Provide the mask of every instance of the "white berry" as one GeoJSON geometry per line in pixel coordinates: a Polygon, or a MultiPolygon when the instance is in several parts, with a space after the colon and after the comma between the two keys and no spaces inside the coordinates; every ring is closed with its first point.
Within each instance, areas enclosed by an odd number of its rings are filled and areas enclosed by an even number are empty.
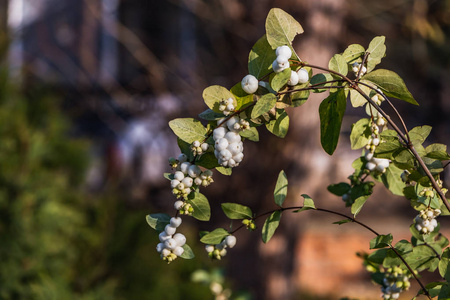
{"type": "Polygon", "coordinates": [[[249,74],[244,77],[241,82],[242,89],[248,94],[252,94],[256,92],[258,88],[258,81],[256,77],[252,75],[249,74]]]}
{"type": "Polygon", "coordinates": [[[170,225],[175,228],[179,227],[181,225],[182,221],[183,220],[179,217],[172,217],[170,220],[170,225]]]}
{"type": "Polygon", "coordinates": [[[299,77],[297,72],[293,71],[291,71],[291,76],[287,84],[290,86],[294,86],[298,84],[299,80],[299,77]]]}
{"type": "Polygon", "coordinates": [[[297,71],[298,76],[299,80],[299,82],[303,84],[303,83],[307,83],[309,80],[309,74],[307,70],[303,68],[301,68],[301,69],[297,71]]]}
{"type": "Polygon", "coordinates": [[[292,56],[292,52],[289,46],[284,45],[284,46],[277,47],[276,52],[276,56],[280,56],[285,57],[288,59],[292,56]]]}

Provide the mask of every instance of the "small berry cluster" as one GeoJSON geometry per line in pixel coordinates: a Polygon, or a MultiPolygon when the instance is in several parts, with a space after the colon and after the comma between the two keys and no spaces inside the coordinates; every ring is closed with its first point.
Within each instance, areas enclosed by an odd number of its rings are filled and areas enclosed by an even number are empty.
{"type": "Polygon", "coordinates": [[[380,144],[381,140],[379,134],[379,128],[377,124],[372,123],[371,127],[372,131],[372,136],[368,141],[366,146],[366,150],[368,150],[365,155],[365,158],[367,162],[365,166],[367,170],[382,173],[384,173],[389,166],[390,162],[389,159],[377,158],[374,157],[374,153],[376,149],[376,147],[380,144]]]}
{"type": "Polygon", "coordinates": [[[208,151],[209,147],[209,144],[207,143],[201,143],[198,141],[194,141],[191,145],[191,150],[194,156],[200,155],[208,151]]]}
{"type": "Polygon", "coordinates": [[[256,226],[254,220],[250,219],[245,219],[242,221],[243,225],[245,225],[248,230],[252,231],[256,229],[256,226]]]}
{"type": "Polygon", "coordinates": [[[236,245],[236,237],[232,235],[228,235],[220,244],[214,245],[205,245],[205,250],[207,251],[208,255],[210,258],[219,260],[227,254],[227,250],[226,249],[227,247],[232,248],[236,245]]]}
{"type": "Polygon", "coordinates": [[[407,275],[405,270],[404,270],[399,267],[394,267],[392,268],[388,268],[385,273],[385,276],[383,280],[383,285],[381,289],[383,299],[389,300],[392,299],[394,300],[399,298],[401,292],[409,289],[410,283],[409,278],[412,276],[407,275]]]}
{"type": "Polygon", "coordinates": [[[352,69],[354,73],[356,77],[357,76],[358,76],[359,71],[360,73],[360,67],[361,69],[360,77],[361,76],[362,76],[367,72],[367,68],[364,66],[362,66],[362,69],[360,63],[355,62],[354,64],[353,62],[352,69]]]}
{"type": "Polygon", "coordinates": [[[184,253],[184,246],[186,242],[186,238],[183,234],[179,233],[175,233],[177,228],[180,226],[182,221],[180,217],[172,217],[169,224],[166,225],[165,230],[160,233],[159,236],[160,243],[157,245],[156,249],[160,254],[162,259],[169,263],[173,261],[184,253]]]}
{"type": "Polygon", "coordinates": [[[224,99],[220,101],[219,108],[220,111],[226,116],[227,116],[236,109],[235,108],[235,107],[233,98],[227,98],[229,99],[224,99]]]}
{"type": "Polygon", "coordinates": [[[289,59],[291,58],[292,54],[290,47],[286,46],[281,46],[276,49],[276,58],[273,62],[272,65],[273,70],[275,73],[279,73],[286,69],[290,67],[289,59]]]}
{"type": "Polygon", "coordinates": [[[224,121],[219,119],[218,124],[220,126],[213,130],[213,138],[215,142],[215,149],[214,153],[217,159],[219,164],[225,167],[237,167],[242,160],[244,156],[243,151],[243,143],[239,134],[239,131],[249,128],[249,123],[246,121],[241,119],[237,116],[233,116],[233,117],[226,121],[225,126],[221,126],[224,121]]]}
{"type": "MultiPolygon", "coordinates": [[[[428,207],[424,210],[421,210],[419,214],[414,218],[415,228],[422,234],[428,234],[434,231],[438,224],[435,218],[441,214],[441,210],[428,207]]],[[[429,192],[431,191],[426,191],[429,192]]]]}

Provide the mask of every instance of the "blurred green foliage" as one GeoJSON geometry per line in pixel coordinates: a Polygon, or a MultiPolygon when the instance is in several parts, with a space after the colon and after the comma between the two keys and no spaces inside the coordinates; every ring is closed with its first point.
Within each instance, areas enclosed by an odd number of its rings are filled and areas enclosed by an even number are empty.
{"type": "Polygon", "coordinates": [[[144,220],[149,208],[140,210],[127,207],[127,195],[116,187],[110,187],[101,194],[91,195],[84,188],[84,175],[89,162],[89,143],[69,136],[70,124],[60,109],[56,98],[43,89],[29,88],[24,92],[12,85],[4,69],[0,75],[0,299],[205,299],[212,298],[208,288],[191,283],[189,279],[192,272],[201,266],[202,262],[180,260],[168,266],[155,255],[158,236],[149,228],[144,220]]]}

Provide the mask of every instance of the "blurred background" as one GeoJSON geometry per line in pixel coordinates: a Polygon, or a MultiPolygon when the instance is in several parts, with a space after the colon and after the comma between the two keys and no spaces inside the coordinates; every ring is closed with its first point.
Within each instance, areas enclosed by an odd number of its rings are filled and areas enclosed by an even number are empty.
{"type": "MultiPolygon", "coordinates": [[[[174,198],[162,173],[169,171],[167,157],[179,155],[175,137],[166,123],[176,117],[195,117],[206,108],[201,97],[204,88],[215,83],[230,88],[247,74],[248,54],[252,46],[264,33],[265,16],[272,7],[281,7],[301,23],[306,32],[295,39],[294,46],[301,58],[313,64],[326,66],[331,55],[344,51],[348,44],[357,43],[367,47],[373,36],[386,35],[387,53],[380,66],[399,73],[421,106],[413,107],[395,101],[409,128],[425,124],[435,127],[429,140],[446,143],[450,137],[450,1],[446,0],[246,0],[0,0],[0,247],[0,299],[214,299],[210,286],[211,281],[222,284],[232,292],[230,299],[338,299],[345,296],[362,299],[377,299],[381,292],[370,280],[355,252],[368,251],[369,233],[350,224],[341,226],[331,224],[335,219],[313,212],[284,216],[276,236],[264,246],[258,232],[237,232],[238,243],[222,262],[211,262],[198,241],[198,231],[230,226],[220,209],[221,202],[240,202],[260,213],[274,207],[272,193],[278,173],[284,168],[290,183],[287,205],[300,205],[302,192],[311,195],[318,206],[346,212],[342,200],[326,192],[326,186],[346,179],[353,172],[349,164],[361,154],[351,150],[347,141],[351,125],[364,115],[363,110],[349,109],[344,121],[340,145],[332,158],[320,150],[318,107],[323,95],[313,95],[303,107],[289,111],[291,127],[286,139],[282,140],[260,130],[260,143],[245,142],[245,160],[230,178],[215,173],[215,183],[202,191],[212,203],[212,224],[185,219],[184,232],[197,257],[190,261],[178,260],[168,266],[160,259],[155,249],[159,236],[145,223],[145,214],[157,212],[173,213],[174,198]]],[[[396,240],[409,237],[408,227],[415,214],[405,199],[388,194],[379,186],[359,218],[383,233],[392,232],[396,240]]]]}

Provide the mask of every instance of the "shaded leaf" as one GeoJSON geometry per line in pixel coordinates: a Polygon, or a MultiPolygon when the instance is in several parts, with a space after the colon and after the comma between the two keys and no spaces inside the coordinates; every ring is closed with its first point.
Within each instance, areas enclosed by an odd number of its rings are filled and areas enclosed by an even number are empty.
{"type": "MultiPolygon", "coordinates": [[[[335,78],[329,73],[320,73],[315,75],[310,79],[310,84],[313,85],[323,84],[323,86],[331,86],[331,83],[325,83],[329,81],[335,80],[335,78]]],[[[316,93],[319,93],[327,91],[329,89],[322,88],[322,89],[318,87],[319,88],[312,90],[316,93]]]]}
{"type": "Polygon", "coordinates": [[[340,196],[342,196],[350,191],[351,187],[348,183],[345,183],[341,182],[343,183],[334,184],[330,185],[327,187],[328,191],[335,195],[340,196]]]}
{"type": "Polygon", "coordinates": [[[269,73],[272,65],[272,62],[276,59],[276,55],[269,43],[268,43],[266,35],[262,36],[255,44],[251,50],[249,55],[248,66],[249,74],[253,75],[257,78],[260,78],[265,75],[269,73]]]}
{"type": "Polygon", "coordinates": [[[276,229],[278,228],[281,217],[281,212],[277,210],[268,217],[265,222],[262,229],[262,239],[264,243],[267,243],[272,237],[276,229]]]}
{"type": "Polygon", "coordinates": [[[331,93],[325,100],[323,100],[319,107],[320,120],[321,136],[321,143],[323,148],[327,153],[331,155],[335,150],[338,144],[341,126],[346,107],[346,99],[344,90],[342,89],[335,93],[331,93]]]}
{"type": "Polygon", "coordinates": [[[191,204],[194,210],[192,216],[193,217],[198,220],[203,221],[209,221],[211,214],[210,206],[208,201],[206,197],[202,194],[197,192],[195,192],[191,200],[191,197],[187,202],[191,204]]]}
{"type": "Polygon", "coordinates": [[[258,142],[259,140],[259,135],[258,130],[254,127],[250,127],[250,128],[239,132],[240,135],[245,138],[251,141],[258,142]]]}
{"type": "Polygon", "coordinates": [[[168,214],[160,213],[156,213],[154,214],[150,214],[146,216],[146,220],[149,226],[154,229],[158,232],[162,232],[164,230],[166,225],[170,223],[170,218],[171,218],[168,214]]]}
{"type": "Polygon", "coordinates": [[[277,205],[281,207],[283,204],[287,195],[288,183],[287,177],[284,171],[282,169],[279,174],[276,184],[274,192],[274,200],[277,205]]]}
{"type": "Polygon", "coordinates": [[[184,259],[191,259],[195,258],[195,256],[190,246],[186,244],[185,243],[182,247],[184,250],[183,254],[180,256],[178,256],[184,259]]]}
{"type": "Polygon", "coordinates": [[[209,169],[213,169],[220,166],[217,159],[214,154],[215,153],[209,152],[205,152],[207,153],[202,154],[195,164],[203,167],[209,169]]]}
{"type": "Polygon", "coordinates": [[[218,113],[222,113],[219,109],[220,102],[227,99],[232,98],[234,106],[236,107],[237,105],[236,99],[234,98],[233,94],[224,87],[218,85],[214,85],[206,88],[203,92],[203,98],[206,105],[215,112],[218,113]]]}
{"type": "Polygon", "coordinates": [[[374,238],[370,241],[370,249],[376,249],[388,247],[392,242],[393,238],[391,234],[387,234],[389,235],[380,235],[374,238]]]}
{"type": "Polygon", "coordinates": [[[266,123],[266,127],[268,131],[277,136],[281,138],[285,137],[288,131],[289,125],[289,117],[286,111],[284,110],[283,109],[281,113],[277,111],[277,116],[276,120],[272,120],[268,123],[266,123]]]}

